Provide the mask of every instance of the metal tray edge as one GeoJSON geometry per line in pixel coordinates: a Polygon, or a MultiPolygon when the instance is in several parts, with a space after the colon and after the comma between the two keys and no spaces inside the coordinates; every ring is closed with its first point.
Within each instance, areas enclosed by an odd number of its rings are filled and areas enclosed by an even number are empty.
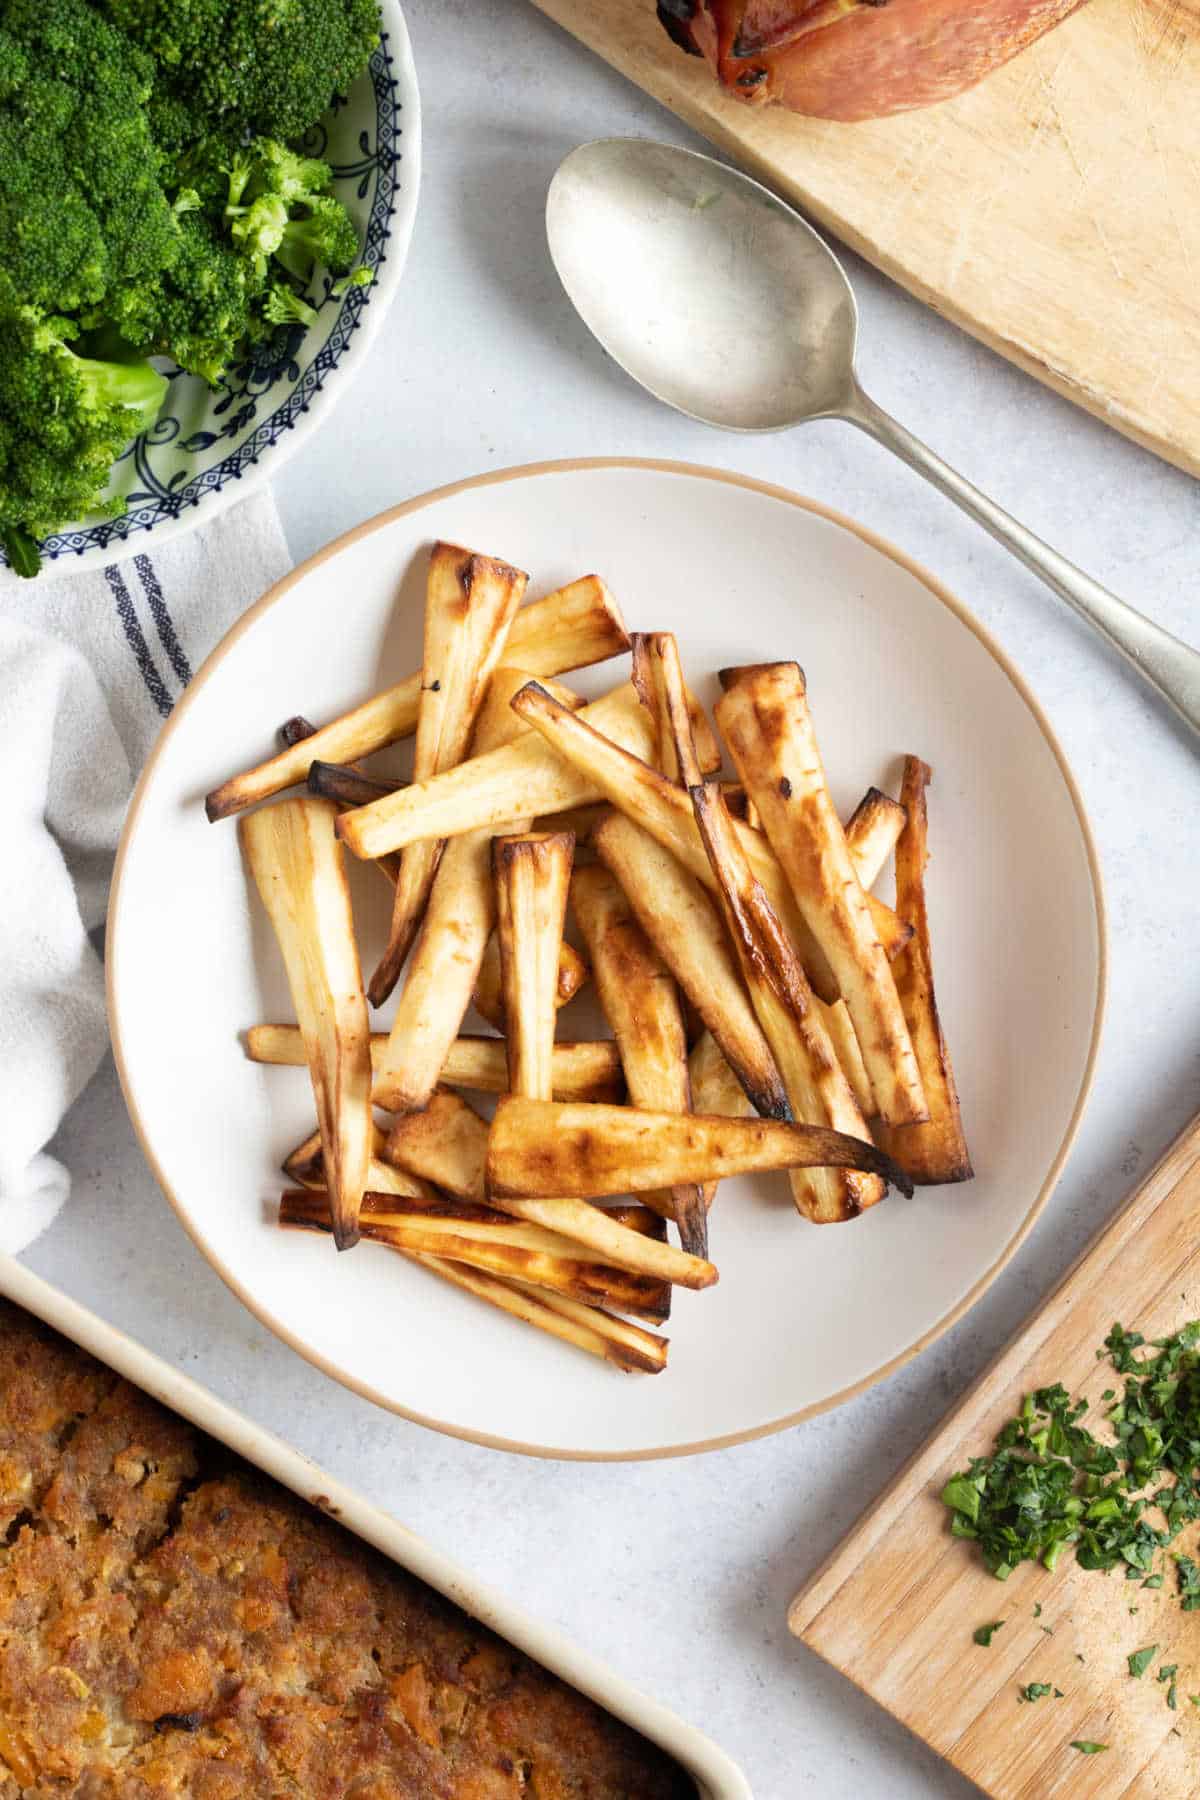
{"type": "Polygon", "coordinates": [[[470,1575],[467,1571],[281,1439],[257,1425],[213,1393],[7,1255],[0,1255],[0,1294],[30,1312],[162,1403],[324,1512],[665,1751],[696,1781],[700,1800],[754,1800],[746,1777],[717,1745],[666,1708],[644,1694],[553,1628],[546,1626],[470,1575]]]}

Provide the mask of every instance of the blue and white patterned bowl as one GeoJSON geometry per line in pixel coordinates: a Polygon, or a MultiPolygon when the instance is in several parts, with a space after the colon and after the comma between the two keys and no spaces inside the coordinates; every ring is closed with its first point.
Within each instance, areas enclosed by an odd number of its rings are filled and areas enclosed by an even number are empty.
{"type": "Polygon", "coordinates": [[[324,422],[352,372],[360,367],[400,282],[415,216],[420,174],[420,107],[409,39],[398,0],[381,0],[382,40],[367,69],[310,135],[305,148],[332,164],[335,192],[352,214],[359,229],[363,263],[375,273],[372,285],[332,298],[332,278],[318,273],[309,290],[319,318],[309,329],[291,328],[275,346],[261,346],[253,359],[229,370],[216,390],[191,375],[175,373],[158,419],[118,460],[107,492],[124,496],[128,508],[121,518],[84,521],[63,528],[43,541],[43,576],[111,563],[145,548],[145,535],[153,531],[156,545],[204,521],[249,492],[324,422]]]}

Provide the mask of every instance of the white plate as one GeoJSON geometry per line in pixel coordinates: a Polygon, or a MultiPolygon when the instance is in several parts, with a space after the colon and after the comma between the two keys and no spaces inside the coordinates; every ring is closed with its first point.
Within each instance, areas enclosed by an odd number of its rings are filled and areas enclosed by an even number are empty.
{"type": "MultiPolygon", "coordinates": [[[[1076,788],[1049,727],[1015,671],[962,606],[895,551],[811,503],[738,477],[670,464],[558,464],[482,478],[412,502],[350,534],[287,578],[232,630],[178,705],[142,778],[125,828],[109,920],[109,986],[115,1047],[128,1104],[149,1160],[193,1239],[249,1307],[296,1349],[349,1386],[415,1419],[496,1446],[562,1456],[639,1457],[706,1448],[774,1430],[850,1396],[928,1344],[976,1299],[1021,1241],[1050,1192],[1081,1114],[1098,1042],[1104,987],[1103,908],[1094,851],[1076,788]],[[366,1244],[339,1258],[325,1241],[281,1234],[271,1221],[280,1157],[312,1127],[306,1074],[246,1063],[237,1036],[250,1022],[290,1017],[282,971],[260,906],[251,904],[232,823],[207,824],[201,799],[222,777],[268,753],[276,723],[297,711],[322,720],[419,664],[426,548],[437,536],[466,543],[531,570],[536,594],[593,568],[608,578],[632,626],[678,632],[691,680],[711,702],[720,665],[792,655],[803,663],[837,803],[848,810],[870,783],[895,786],[899,753],[915,750],[933,765],[931,899],[939,990],[978,1178],[970,1185],[895,1197],[851,1225],[815,1229],[796,1216],[781,1176],[723,1183],[710,1226],[719,1287],[675,1298],[670,1369],[659,1377],[622,1377],[366,1244]]],[[[386,890],[370,870],[356,871],[369,968],[386,890]]],[[[617,665],[579,680],[592,693],[621,678],[617,665]]],[[[566,1013],[562,1035],[586,1035],[588,1017],[566,1013]]]]}

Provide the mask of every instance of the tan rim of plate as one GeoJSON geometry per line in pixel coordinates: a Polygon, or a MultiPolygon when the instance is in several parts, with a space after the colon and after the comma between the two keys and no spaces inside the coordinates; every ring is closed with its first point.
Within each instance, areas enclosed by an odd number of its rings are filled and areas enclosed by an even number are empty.
{"type": "Polygon", "coordinates": [[[537,463],[486,473],[443,486],[378,514],[333,541],[275,584],[233,625],[194,678],[163,729],[137,783],[118,845],[109,905],[110,922],[118,918],[126,853],[137,829],[143,799],[163,751],[191,699],[223,661],[252,622],[281,601],[314,568],[374,532],[446,498],[501,483],[544,475],[608,469],[643,470],[721,482],[768,496],[829,521],[872,547],[915,577],[975,635],[1009,679],[1031,712],[1058,764],[1075,809],[1092,879],[1098,941],[1096,1002],[1088,1056],[1072,1114],[1042,1186],[1006,1249],[958,1303],[911,1345],[867,1377],[816,1403],[754,1428],[685,1444],[631,1451],[586,1451],[548,1448],[464,1429],[401,1405],[366,1383],[348,1376],[281,1324],[209,1249],[194,1229],[152,1151],[126,1064],[115,1003],[120,937],[115,930],[106,963],[107,1002],[116,1068],[137,1139],[155,1177],[195,1246],[250,1312],[299,1355],[341,1385],[389,1411],[440,1433],[487,1447],[545,1459],[590,1462],[647,1461],[698,1454],[772,1435],[841,1405],[886,1379],[939,1339],[975,1305],[1023,1244],[1055,1187],[1079,1127],[1094,1078],[1106,1003],[1108,970],[1107,915],[1097,849],[1073,772],[1044,710],[1005,651],[959,599],[920,564],[885,539],[832,508],[771,483],[709,466],[649,458],[598,457],[537,463]]]}

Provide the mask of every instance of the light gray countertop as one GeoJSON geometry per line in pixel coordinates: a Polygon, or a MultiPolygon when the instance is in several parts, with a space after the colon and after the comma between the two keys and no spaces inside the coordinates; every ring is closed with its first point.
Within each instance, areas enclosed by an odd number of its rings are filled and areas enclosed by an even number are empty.
{"type": "MultiPolygon", "coordinates": [[[[1098,841],[1109,900],[1111,979],[1107,1029],[1091,1104],[1063,1180],[1029,1241],[971,1315],[900,1374],[836,1412],[763,1442],[684,1461],[627,1466],[551,1465],[457,1443],[397,1420],[339,1389],[256,1326],[185,1237],[136,1149],[110,1063],[67,1120],[54,1148],[76,1175],[76,1193],[28,1263],[298,1446],[705,1729],[742,1763],[760,1800],[817,1792],[826,1800],[913,1800],[975,1791],[787,1635],[783,1615],[793,1591],[1008,1336],[1197,1107],[1200,1082],[1200,957],[1197,953],[1197,757],[1191,745],[1072,618],[982,534],[866,440],[835,424],[784,437],[726,439],[657,407],[602,356],[563,298],[545,251],[541,212],[549,175],[568,148],[597,134],[641,133],[691,142],[678,124],[519,0],[407,0],[424,103],[424,189],[405,283],[368,369],[277,482],[277,499],[296,559],[389,504],[476,471],[563,456],[620,453],[717,463],[785,484],[846,510],[923,561],[983,618],[1029,679],[1074,763],[1098,841]]],[[[1200,635],[1200,515],[1195,484],[1040,388],[849,257],[862,312],[862,375],[877,399],[1058,548],[1179,634],[1200,635]]]]}

